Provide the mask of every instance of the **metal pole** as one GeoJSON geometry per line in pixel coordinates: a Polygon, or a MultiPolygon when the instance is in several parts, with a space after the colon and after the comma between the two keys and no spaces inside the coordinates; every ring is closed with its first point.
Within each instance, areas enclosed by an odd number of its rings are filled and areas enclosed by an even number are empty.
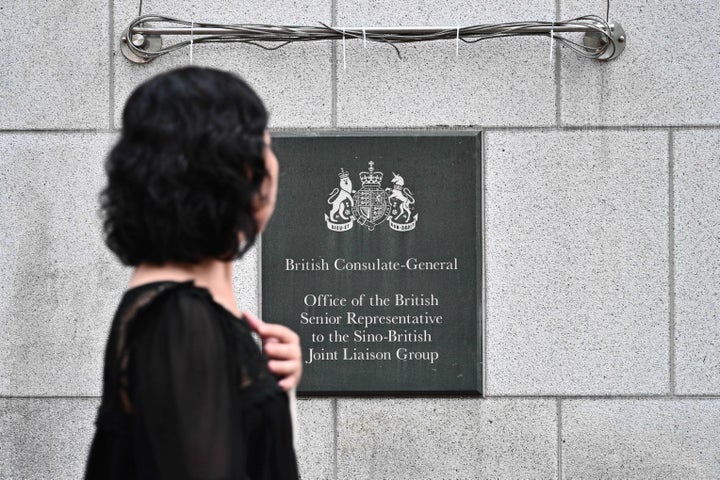
{"type": "MultiPolygon", "coordinates": [[[[365,34],[370,34],[408,36],[437,34],[457,30],[458,26],[439,26],[435,27],[364,27],[365,34]]],[[[580,25],[556,26],[533,25],[513,28],[512,32],[521,35],[548,34],[552,31],[556,33],[580,33],[595,32],[599,27],[594,27],[580,25]]],[[[248,25],[240,25],[232,28],[224,27],[196,27],[192,29],[193,35],[229,35],[233,36],[249,34],[257,34],[258,30],[248,25]]],[[[182,35],[189,36],[191,32],[191,27],[149,27],[140,26],[131,28],[131,34],[152,35],[182,35]]],[[[324,33],[330,36],[342,38],[342,30],[348,36],[363,36],[363,27],[339,27],[337,32],[321,27],[289,27],[294,29],[299,28],[310,31],[315,29],[317,33],[324,33]]],[[[507,32],[506,28],[497,27],[484,29],[482,33],[468,33],[462,35],[471,37],[498,34],[507,32]]],[[[288,30],[278,27],[262,26],[264,31],[271,31],[274,35],[292,34],[288,30]]],[[[276,39],[262,40],[265,41],[287,41],[276,39]]]]}

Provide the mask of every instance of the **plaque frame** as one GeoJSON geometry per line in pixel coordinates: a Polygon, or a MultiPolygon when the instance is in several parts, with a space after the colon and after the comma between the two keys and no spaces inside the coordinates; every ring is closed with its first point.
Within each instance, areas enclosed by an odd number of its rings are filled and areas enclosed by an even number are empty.
{"type": "MultiPolygon", "coordinates": [[[[484,133],[477,130],[409,130],[353,131],[333,130],[329,131],[282,131],[273,133],[273,145],[280,162],[280,183],[277,210],[266,231],[261,237],[261,251],[259,257],[262,314],[267,321],[284,324],[298,332],[297,312],[278,312],[278,299],[274,291],[281,281],[276,269],[270,272],[269,263],[277,260],[277,250],[273,244],[280,237],[288,233],[282,225],[282,210],[287,207],[289,199],[283,197],[287,192],[289,184],[304,184],[307,188],[315,186],[314,177],[299,177],[296,165],[290,164],[298,157],[297,144],[316,144],[309,149],[317,148],[321,150],[317,155],[322,155],[322,143],[327,139],[342,140],[346,143],[379,141],[388,143],[397,138],[400,143],[409,139],[421,139],[427,142],[455,139],[472,150],[472,195],[465,193],[468,199],[472,196],[473,229],[471,242],[473,246],[473,297],[472,321],[475,326],[471,341],[474,346],[471,381],[467,381],[459,388],[438,387],[432,384],[410,387],[401,385],[397,388],[383,384],[380,388],[356,387],[345,385],[306,388],[304,384],[312,373],[311,365],[304,364],[304,378],[297,390],[300,396],[401,396],[405,397],[466,396],[483,396],[485,356],[484,352],[485,310],[484,209],[484,133]]],[[[350,215],[356,220],[351,227],[366,233],[374,233],[372,229],[359,223],[363,219],[358,206],[350,215]]],[[[359,197],[354,197],[357,203],[369,213],[374,206],[366,203],[359,197]]],[[[388,227],[389,222],[384,219],[372,226],[379,229],[388,227]]],[[[302,361],[307,362],[308,344],[304,341],[302,361]]],[[[378,165],[377,170],[383,169],[395,176],[395,172],[386,165],[378,165]]],[[[410,189],[417,183],[417,178],[408,179],[410,189]]],[[[300,330],[301,340],[307,340],[309,334],[300,330]]],[[[402,233],[403,223],[392,228],[402,233]]],[[[336,166],[344,170],[340,163],[349,165],[353,162],[338,162],[336,166]]],[[[352,295],[336,295],[349,301],[352,295]]],[[[359,173],[372,173],[372,166],[359,173]]],[[[344,368],[337,361],[339,376],[344,368]]],[[[325,342],[313,342],[316,346],[329,344],[325,342]]],[[[362,187],[352,191],[366,190],[364,182],[362,187]]],[[[365,366],[372,369],[374,361],[365,366]]],[[[296,197],[293,204],[302,203],[296,197]]],[[[349,169],[357,172],[357,165],[349,169]]],[[[419,212],[423,221],[425,212],[419,212]]],[[[438,168],[446,168],[441,162],[438,168]]],[[[328,224],[328,232],[334,234],[331,230],[328,224]]],[[[424,198],[425,203],[432,199],[424,198]]],[[[323,194],[328,197],[329,190],[323,194]]],[[[335,214],[336,220],[342,218],[335,214]]],[[[409,220],[409,214],[404,217],[409,220]]]]}

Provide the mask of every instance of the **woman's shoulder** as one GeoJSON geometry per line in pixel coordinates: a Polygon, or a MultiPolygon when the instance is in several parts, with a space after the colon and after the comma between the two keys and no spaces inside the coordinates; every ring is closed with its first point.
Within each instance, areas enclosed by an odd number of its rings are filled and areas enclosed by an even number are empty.
{"type": "Polygon", "coordinates": [[[125,291],[119,309],[146,309],[151,307],[168,308],[179,305],[189,308],[197,308],[206,309],[214,306],[214,301],[209,291],[205,288],[197,286],[192,280],[184,281],[162,280],[133,286],[125,291]]]}
{"type": "Polygon", "coordinates": [[[196,286],[193,280],[182,281],[172,280],[159,280],[145,283],[132,285],[124,293],[124,298],[133,297],[137,297],[149,295],[158,295],[162,293],[203,293],[208,293],[207,289],[196,286]]]}
{"type": "Polygon", "coordinates": [[[252,333],[250,325],[244,317],[238,317],[214,300],[209,290],[198,286],[192,281],[162,281],[140,285],[127,290],[118,311],[119,325],[125,323],[134,338],[153,336],[164,336],[175,340],[182,339],[190,343],[201,343],[209,341],[219,341],[222,337],[241,358],[262,356],[252,333]]]}
{"type": "Polygon", "coordinates": [[[138,354],[149,359],[169,352],[171,357],[178,355],[184,358],[193,358],[193,363],[200,361],[222,363],[237,373],[236,383],[242,393],[247,395],[248,404],[258,403],[252,399],[261,400],[282,391],[277,384],[277,378],[267,369],[267,361],[251,333],[251,328],[245,319],[237,317],[213,300],[209,291],[190,282],[162,282],[152,285],[143,285],[127,292],[140,298],[145,294],[155,295],[134,320],[133,335],[138,342],[138,354]]]}
{"type": "Polygon", "coordinates": [[[136,334],[149,330],[153,331],[170,329],[177,333],[192,333],[200,329],[220,330],[223,314],[207,289],[196,286],[192,281],[179,282],[175,281],[159,281],[132,287],[125,292],[118,308],[116,319],[119,327],[126,325],[134,330],[136,334]]]}
{"type": "Polygon", "coordinates": [[[125,291],[119,309],[143,309],[150,306],[160,308],[181,308],[175,313],[207,313],[226,318],[232,318],[243,321],[243,317],[238,317],[216,301],[208,289],[197,285],[191,280],[185,281],[163,280],[137,285],[132,287],[125,291]]]}

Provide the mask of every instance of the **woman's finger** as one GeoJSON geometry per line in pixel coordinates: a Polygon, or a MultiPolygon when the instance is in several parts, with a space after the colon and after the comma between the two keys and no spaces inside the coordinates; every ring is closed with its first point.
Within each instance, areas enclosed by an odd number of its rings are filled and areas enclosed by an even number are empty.
{"type": "Polygon", "coordinates": [[[278,360],[271,360],[268,362],[268,366],[271,372],[277,375],[284,377],[296,373],[298,367],[297,365],[297,361],[293,360],[288,360],[284,361],[278,360]]]}
{"type": "Polygon", "coordinates": [[[294,331],[282,325],[267,323],[263,321],[249,311],[244,311],[243,314],[251,328],[261,337],[263,344],[263,350],[268,359],[268,367],[270,371],[281,378],[278,383],[283,390],[289,391],[298,386],[302,372],[302,355],[299,337],[294,331]]]}
{"type": "Polygon", "coordinates": [[[293,331],[285,326],[277,324],[263,323],[259,332],[257,333],[263,338],[276,338],[280,343],[287,344],[299,344],[299,336],[293,331]]]}
{"type": "Polygon", "coordinates": [[[258,333],[264,323],[262,320],[250,312],[248,311],[243,311],[242,314],[250,326],[252,330],[258,333]]]}
{"type": "Polygon", "coordinates": [[[299,344],[299,338],[297,334],[286,326],[264,322],[250,312],[244,310],[243,314],[251,327],[264,341],[271,338],[275,338],[281,343],[295,343],[299,344]]]}
{"type": "Polygon", "coordinates": [[[299,384],[299,375],[292,375],[284,378],[278,382],[279,386],[285,391],[288,392],[296,388],[299,384]]]}
{"type": "Polygon", "coordinates": [[[268,343],[264,345],[263,350],[268,357],[272,359],[284,360],[299,359],[301,356],[299,345],[295,344],[268,343]]]}

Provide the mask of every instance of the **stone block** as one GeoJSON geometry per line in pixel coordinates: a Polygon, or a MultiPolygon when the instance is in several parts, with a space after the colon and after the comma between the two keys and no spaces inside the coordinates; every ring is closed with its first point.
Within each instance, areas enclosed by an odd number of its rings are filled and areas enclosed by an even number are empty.
{"type": "Polygon", "coordinates": [[[676,392],[682,394],[720,394],[720,275],[720,251],[719,247],[720,231],[720,196],[717,189],[720,184],[720,157],[720,132],[716,130],[692,130],[675,133],[674,187],[675,191],[675,312],[676,392]]]}
{"type": "Polygon", "coordinates": [[[675,400],[668,399],[608,400],[571,400],[562,402],[562,442],[563,478],[684,479],[707,479],[720,477],[720,451],[717,440],[717,433],[720,429],[720,401],[707,399],[675,400]]]}
{"type": "Polygon", "coordinates": [[[63,0],[51,2],[40,0],[28,0],[21,2],[4,2],[0,7],[0,56],[3,60],[3,66],[0,70],[0,129],[42,129],[109,128],[109,85],[110,57],[108,49],[109,21],[108,0],[63,0]]]}
{"type": "Polygon", "coordinates": [[[58,480],[83,478],[87,456],[94,432],[94,425],[99,399],[93,398],[71,399],[42,399],[0,398],[0,436],[3,440],[0,449],[0,479],[51,479],[58,480]]]}
{"type": "MultiPolygon", "coordinates": [[[[260,271],[258,255],[261,241],[259,236],[255,244],[240,260],[236,261],[233,270],[233,283],[236,297],[240,310],[247,310],[259,316],[260,315],[259,290],[259,275],[260,271]]],[[[272,322],[271,318],[266,321],[272,322]]]]}
{"type": "MultiPolygon", "coordinates": [[[[651,0],[640,2],[610,2],[610,20],[620,22],[626,32],[627,40],[625,51],[614,61],[600,62],[584,59],[568,49],[562,52],[561,81],[561,116],[563,125],[662,125],[717,124],[720,120],[720,84],[717,80],[720,69],[718,60],[717,39],[720,35],[720,3],[714,0],[689,2],[651,0]]],[[[606,0],[561,0],[561,15],[563,19],[593,14],[605,17],[606,0]]],[[[574,39],[582,41],[579,33],[574,39]]]]}
{"type": "MultiPolygon", "coordinates": [[[[328,42],[293,43],[272,52],[247,44],[196,44],[193,49],[193,64],[232,71],[245,79],[260,95],[271,114],[270,125],[274,127],[326,127],[331,125],[331,47],[328,42]]],[[[189,0],[155,0],[144,2],[143,12],[169,16],[189,21],[223,23],[317,25],[322,22],[330,24],[331,8],[329,0],[320,1],[296,0],[271,6],[262,2],[243,3],[212,0],[200,3],[189,0]]],[[[132,64],[119,51],[119,40],[123,32],[138,13],[137,2],[115,2],[115,118],[115,126],[120,129],[122,110],[127,98],[135,87],[155,74],[190,64],[190,51],[189,46],[143,65],[132,64]]],[[[189,40],[189,37],[163,37],[166,45],[182,40],[189,40]]]]}
{"type": "Polygon", "coordinates": [[[70,133],[6,133],[0,135],[0,222],[3,230],[0,245],[0,395],[33,396],[99,395],[100,391],[102,360],[108,328],[121,293],[125,289],[127,274],[103,244],[97,195],[104,184],[103,161],[114,137],[110,134],[70,133]]]}
{"type": "Polygon", "coordinates": [[[557,478],[557,438],[556,403],[550,400],[450,399],[350,399],[338,401],[338,416],[337,479],[374,479],[383,478],[404,479],[521,478],[557,478]]]}
{"type": "Polygon", "coordinates": [[[575,131],[491,132],[486,135],[485,226],[487,312],[486,321],[487,386],[487,395],[586,395],[666,393],[669,389],[668,248],[668,133],[657,131],[607,131],[575,131]]]}
{"type": "Polygon", "coordinates": [[[334,414],[333,399],[313,399],[305,398],[298,400],[298,429],[295,436],[295,441],[299,467],[302,478],[319,480],[324,479],[334,479],[334,414]]]}
{"type": "MultiPolygon", "coordinates": [[[[550,56],[549,41],[537,38],[500,38],[471,44],[449,40],[420,44],[398,44],[402,59],[390,45],[368,42],[366,49],[361,38],[337,43],[337,117],[339,126],[356,127],[419,127],[439,125],[482,125],[501,126],[554,125],[556,121],[554,60],[550,56]]],[[[426,2],[399,7],[396,1],[385,0],[376,2],[338,2],[338,27],[387,26],[447,26],[451,29],[475,24],[533,20],[553,20],[556,6],[553,1],[529,2],[468,2],[457,0],[426,2]]]]}

